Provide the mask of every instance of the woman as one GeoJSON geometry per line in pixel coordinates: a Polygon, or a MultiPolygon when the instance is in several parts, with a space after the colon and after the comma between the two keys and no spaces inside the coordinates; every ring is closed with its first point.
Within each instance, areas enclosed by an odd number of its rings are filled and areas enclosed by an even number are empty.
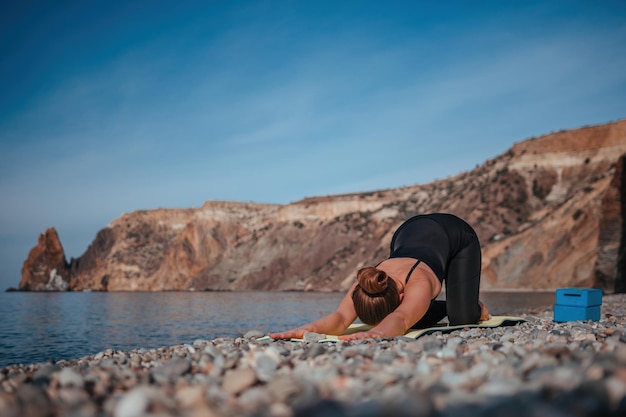
{"type": "Polygon", "coordinates": [[[369,331],[340,336],[341,340],[351,340],[404,335],[410,328],[423,328],[432,326],[447,315],[451,325],[476,323],[489,317],[488,309],[478,300],[481,266],[481,250],[475,231],[463,220],[451,214],[436,213],[414,216],[403,223],[392,236],[390,257],[374,267],[363,268],[357,272],[357,279],[339,305],[336,311],[314,322],[298,328],[279,333],[269,333],[271,337],[278,339],[301,338],[307,332],[341,335],[358,316],[362,322],[374,326],[369,331]],[[434,301],[441,291],[444,280],[446,288],[446,301],[434,301]]]}

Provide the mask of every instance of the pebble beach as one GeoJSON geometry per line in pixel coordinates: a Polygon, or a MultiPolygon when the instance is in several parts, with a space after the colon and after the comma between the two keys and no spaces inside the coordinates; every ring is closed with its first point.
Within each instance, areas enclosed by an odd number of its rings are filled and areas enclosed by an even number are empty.
{"type": "Polygon", "coordinates": [[[317,342],[319,335],[307,334],[304,342],[261,340],[263,333],[252,329],[239,337],[195,341],[189,344],[159,348],[124,351],[107,350],[88,357],[47,363],[11,365],[0,369],[0,417],[42,416],[126,417],[149,416],[229,417],[362,416],[622,416],[626,415],[626,294],[604,296],[601,321],[554,322],[551,309],[520,313],[528,321],[509,327],[464,329],[446,334],[439,332],[416,339],[395,338],[349,342],[317,342]]]}

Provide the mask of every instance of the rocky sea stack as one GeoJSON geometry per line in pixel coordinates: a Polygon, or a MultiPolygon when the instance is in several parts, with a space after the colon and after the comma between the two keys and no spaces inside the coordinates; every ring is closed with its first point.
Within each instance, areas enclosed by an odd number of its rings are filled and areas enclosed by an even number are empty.
{"type": "Polygon", "coordinates": [[[305,290],[328,291],[344,290],[350,285],[358,268],[379,261],[386,256],[392,232],[404,220],[415,214],[431,212],[450,212],[467,220],[477,231],[483,247],[483,288],[537,288],[550,289],[567,286],[597,287],[609,293],[626,291],[624,244],[626,195],[624,162],[626,155],[626,120],[613,123],[553,133],[516,144],[507,152],[467,172],[427,184],[363,193],[310,198],[286,205],[277,205],[210,201],[199,208],[138,211],[123,215],[102,229],[82,256],[67,262],[56,231],[50,228],[42,235],[24,263],[19,290],[47,290],[146,291],[177,290],[305,290]]]}

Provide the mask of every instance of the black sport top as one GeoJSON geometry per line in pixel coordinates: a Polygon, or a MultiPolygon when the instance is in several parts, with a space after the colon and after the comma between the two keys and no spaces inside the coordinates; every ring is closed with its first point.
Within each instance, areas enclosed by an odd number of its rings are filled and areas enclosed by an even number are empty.
{"type": "Polygon", "coordinates": [[[396,230],[391,241],[391,252],[389,258],[407,257],[419,260],[427,264],[433,271],[441,282],[446,277],[448,263],[457,253],[475,239],[477,239],[475,232],[465,221],[454,215],[441,213],[418,215],[407,220],[396,230]]]}

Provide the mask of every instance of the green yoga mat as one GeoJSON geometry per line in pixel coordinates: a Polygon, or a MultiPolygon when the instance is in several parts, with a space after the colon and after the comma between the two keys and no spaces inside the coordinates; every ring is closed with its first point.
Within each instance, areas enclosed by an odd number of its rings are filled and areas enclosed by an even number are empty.
{"type": "MultiPolygon", "coordinates": [[[[416,339],[424,335],[439,332],[448,333],[456,330],[460,330],[466,328],[490,328],[502,326],[511,326],[526,321],[524,318],[512,316],[493,316],[489,319],[475,324],[468,324],[451,326],[447,323],[439,323],[433,327],[422,329],[411,329],[402,337],[405,338],[416,339]]],[[[351,324],[344,334],[351,334],[368,330],[373,327],[365,324],[351,324]]],[[[339,341],[338,336],[332,335],[326,335],[326,337],[318,341],[321,342],[334,342],[339,341]]],[[[290,339],[293,341],[303,341],[303,339],[290,339]]],[[[270,339],[268,335],[261,339],[270,339]]]]}

